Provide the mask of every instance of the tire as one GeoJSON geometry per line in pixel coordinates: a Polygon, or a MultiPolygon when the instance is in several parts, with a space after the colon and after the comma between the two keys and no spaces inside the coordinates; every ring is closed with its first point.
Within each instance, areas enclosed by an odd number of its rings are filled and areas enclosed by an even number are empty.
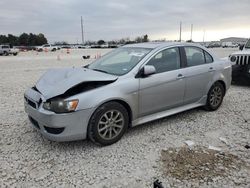
{"type": "Polygon", "coordinates": [[[215,82],[217,83],[214,83],[210,89],[207,96],[207,102],[205,106],[205,109],[209,111],[214,111],[218,109],[221,105],[223,101],[223,99],[225,95],[225,89],[223,85],[219,82],[215,82]]]}
{"type": "Polygon", "coordinates": [[[98,145],[105,146],[113,144],[120,140],[123,135],[126,131],[128,127],[129,122],[129,118],[128,113],[125,107],[119,103],[117,102],[108,102],[99,107],[94,113],[91,118],[89,122],[88,129],[88,138],[93,142],[98,145]]]}
{"type": "Polygon", "coordinates": [[[17,56],[18,53],[13,53],[14,56],[17,56]]]}
{"type": "Polygon", "coordinates": [[[3,55],[4,53],[4,56],[8,56],[10,54],[8,52],[4,51],[3,55]]]}

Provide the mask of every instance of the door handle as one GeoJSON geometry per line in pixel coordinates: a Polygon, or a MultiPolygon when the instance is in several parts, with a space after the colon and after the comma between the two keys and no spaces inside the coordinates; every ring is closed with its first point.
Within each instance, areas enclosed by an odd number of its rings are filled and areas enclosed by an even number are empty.
{"type": "Polygon", "coordinates": [[[185,78],[186,77],[181,74],[178,74],[177,79],[177,80],[185,78]]]}

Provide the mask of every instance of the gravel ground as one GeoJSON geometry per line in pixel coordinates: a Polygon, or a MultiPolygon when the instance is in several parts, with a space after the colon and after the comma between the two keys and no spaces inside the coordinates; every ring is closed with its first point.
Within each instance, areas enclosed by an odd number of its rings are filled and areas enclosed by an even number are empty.
{"type": "MultiPolygon", "coordinates": [[[[130,129],[118,143],[107,147],[99,147],[88,141],[82,141],[63,143],[52,142],[45,139],[35,130],[31,126],[24,111],[23,94],[26,88],[32,86],[47,69],[53,67],[80,66],[86,63],[81,59],[81,55],[93,54],[93,58],[97,53],[105,53],[106,51],[87,50],[89,51],[72,51],[70,55],[60,52],[44,54],[28,53],[22,53],[16,57],[0,57],[0,115],[0,187],[95,187],[99,188],[120,187],[139,188],[152,187],[153,182],[158,178],[165,187],[250,187],[250,150],[244,147],[250,144],[250,87],[232,86],[226,96],[220,109],[215,112],[207,112],[202,109],[195,109],[130,129]],[[236,157],[244,162],[244,166],[240,168],[230,169],[225,176],[216,176],[208,181],[201,179],[197,180],[179,179],[169,173],[166,175],[161,159],[161,153],[171,148],[183,148],[185,140],[192,140],[196,146],[206,148],[210,145],[221,148],[225,152],[236,157]],[[221,141],[221,137],[226,139],[226,143],[221,141]]],[[[215,51],[223,56],[229,52],[215,51]]]]}

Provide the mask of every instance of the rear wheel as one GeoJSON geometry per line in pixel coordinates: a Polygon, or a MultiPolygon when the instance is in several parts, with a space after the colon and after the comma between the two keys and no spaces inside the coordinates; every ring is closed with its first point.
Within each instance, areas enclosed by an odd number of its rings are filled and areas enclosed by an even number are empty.
{"type": "Polygon", "coordinates": [[[224,87],[220,82],[216,82],[210,89],[208,93],[207,99],[207,103],[205,107],[206,110],[213,111],[217,110],[221,105],[222,104],[225,93],[225,91],[224,87]]]}
{"type": "Polygon", "coordinates": [[[127,129],[129,121],[128,113],[125,107],[119,103],[115,102],[109,102],[101,106],[95,111],[90,120],[88,128],[88,138],[93,142],[100,145],[107,146],[105,145],[110,145],[116,142],[121,139],[121,138],[127,129]]]}

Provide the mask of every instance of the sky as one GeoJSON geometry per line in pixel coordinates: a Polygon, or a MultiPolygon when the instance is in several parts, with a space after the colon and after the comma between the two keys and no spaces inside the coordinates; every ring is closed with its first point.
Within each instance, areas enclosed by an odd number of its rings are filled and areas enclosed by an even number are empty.
{"type": "Polygon", "coordinates": [[[9,34],[19,35],[24,32],[29,33],[44,33],[48,40],[52,43],[56,41],[66,41],[72,43],[81,42],[81,27],[80,22],[81,16],[83,17],[84,31],[84,36],[85,40],[114,40],[128,37],[133,38],[147,34],[151,40],[157,40],[161,39],[172,40],[179,40],[179,30],[180,20],[182,23],[182,40],[189,40],[191,37],[191,24],[193,24],[193,41],[202,41],[204,36],[205,41],[217,40],[228,37],[241,37],[250,38],[250,0],[152,0],[52,0],[0,0],[0,34],[9,34]]]}

